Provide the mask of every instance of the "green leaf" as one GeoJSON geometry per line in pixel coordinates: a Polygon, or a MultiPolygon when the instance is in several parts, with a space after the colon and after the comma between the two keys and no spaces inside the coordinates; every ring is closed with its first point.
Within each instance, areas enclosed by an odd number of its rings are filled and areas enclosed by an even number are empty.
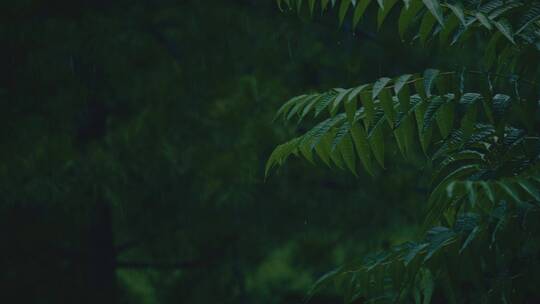
{"type": "Polygon", "coordinates": [[[478,226],[476,226],[471,232],[466,239],[462,245],[459,251],[459,254],[462,254],[463,252],[471,243],[477,236],[480,231],[480,227],[478,226]]]}
{"type": "Polygon", "coordinates": [[[308,292],[308,297],[306,300],[306,302],[320,289],[325,286],[332,280],[333,280],[339,275],[342,273],[342,267],[338,267],[338,268],[331,271],[327,273],[318,279],[312,286],[308,292]]]}
{"type": "Polygon", "coordinates": [[[450,4],[448,3],[446,4],[449,8],[460,21],[462,24],[462,25],[466,27],[467,25],[465,19],[465,17],[461,3],[457,2],[456,4],[450,4]]]}
{"type": "Polygon", "coordinates": [[[315,164],[313,157],[313,153],[311,148],[309,144],[307,143],[300,143],[298,147],[302,156],[310,162],[310,163],[315,164]]]}
{"type": "Polygon", "coordinates": [[[434,289],[434,280],[432,275],[429,269],[425,269],[420,285],[421,288],[423,293],[423,304],[430,304],[434,289]]]}
{"type": "Polygon", "coordinates": [[[407,153],[405,141],[405,137],[402,128],[395,128],[393,132],[398,148],[398,149],[404,158],[405,159],[407,159],[407,153]]]}
{"type": "Polygon", "coordinates": [[[477,7],[477,10],[482,13],[484,14],[488,14],[489,13],[495,9],[504,5],[506,1],[510,2],[510,0],[489,0],[487,1],[483,1],[479,3],[480,7],[477,7]]]}
{"type": "Polygon", "coordinates": [[[444,26],[443,16],[442,9],[440,5],[438,0],[422,0],[430,12],[437,20],[441,26],[444,26]]]}
{"type": "Polygon", "coordinates": [[[276,119],[280,116],[285,116],[289,110],[291,108],[298,102],[305,98],[309,97],[309,95],[305,94],[298,96],[292,98],[282,105],[278,110],[274,119],[276,119]]]}
{"type": "Polygon", "coordinates": [[[466,93],[464,94],[463,94],[460,100],[460,104],[467,105],[474,105],[478,99],[482,98],[482,95],[478,93],[466,93]]]}
{"type": "Polygon", "coordinates": [[[444,191],[448,191],[447,186],[450,183],[459,179],[463,179],[474,173],[478,171],[478,164],[468,164],[466,165],[460,166],[456,168],[449,173],[442,177],[442,179],[434,189],[430,195],[428,204],[431,205],[437,197],[439,195],[444,191]]]}
{"type": "Polygon", "coordinates": [[[431,90],[433,86],[435,80],[440,73],[440,71],[435,69],[429,69],[424,72],[423,78],[424,78],[423,82],[426,96],[429,97],[431,96],[431,90]]]}
{"type": "Polygon", "coordinates": [[[494,218],[498,219],[495,229],[494,228],[491,237],[491,245],[492,245],[497,241],[497,237],[502,230],[508,225],[509,219],[510,216],[507,210],[508,208],[506,202],[502,201],[500,204],[493,212],[494,218]]]}
{"type": "Polygon", "coordinates": [[[489,12],[489,19],[491,20],[495,20],[495,19],[513,9],[523,6],[525,4],[520,0],[510,0],[503,2],[502,5],[496,8],[489,12]]]}
{"type": "Polygon", "coordinates": [[[384,134],[382,128],[384,120],[384,115],[379,114],[372,128],[368,134],[368,139],[370,142],[373,152],[378,163],[384,168],[384,150],[385,152],[384,143],[384,134]]]}
{"type": "Polygon", "coordinates": [[[505,19],[501,19],[501,20],[493,22],[496,28],[510,41],[514,44],[516,44],[514,39],[511,26],[509,22],[505,19]]]}
{"type": "Polygon", "coordinates": [[[432,123],[434,120],[438,110],[445,102],[445,101],[442,97],[438,96],[432,98],[428,104],[427,108],[424,115],[422,133],[424,134],[427,130],[431,128],[432,123]]]}
{"type": "Polygon", "coordinates": [[[436,116],[437,125],[438,125],[442,138],[448,137],[453,128],[454,115],[455,109],[455,104],[449,100],[448,100],[440,107],[436,116]]]}
{"type": "Polygon", "coordinates": [[[487,182],[482,181],[481,180],[480,185],[484,190],[485,193],[489,200],[493,203],[495,202],[495,197],[493,192],[490,186],[487,182]]]}
{"type": "Polygon", "coordinates": [[[339,128],[336,133],[333,139],[331,146],[331,152],[334,152],[343,139],[348,133],[350,129],[350,125],[347,123],[343,123],[339,128]]]}
{"type": "Polygon", "coordinates": [[[449,40],[452,34],[460,25],[459,20],[456,16],[452,15],[449,15],[446,20],[446,24],[445,28],[440,31],[439,36],[439,41],[441,45],[441,47],[445,47],[449,40]]]}
{"type": "Polygon", "coordinates": [[[348,96],[348,100],[350,101],[354,99],[363,91],[370,86],[367,84],[363,84],[353,89],[348,96]]]}
{"type": "Polygon", "coordinates": [[[339,150],[343,158],[348,169],[355,175],[356,175],[356,158],[352,140],[351,141],[351,136],[347,133],[340,143],[339,146],[339,150]]]}
{"type": "Polygon", "coordinates": [[[424,123],[423,125],[425,115],[428,105],[425,101],[421,101],[416,107],[414,112],[415,114],[419,136],[420,142],[424,153],[427,153],[428,148],[431,137],[432,132],[430,128],[426,128],[425,132],[424,129],[424,123]]]}
{"type": "Polygon", "coordinates": [[[540,19],[540,3],[536,2],[535,1],[530,8],[527,13],[525,13],[520,21],[520,26],[516,33],[516,34],[520,34],[522,32],[532,24],[538,20],[540,19]]]}
{"type": "Polygon", "coordinates": [[[505,182],[497,182],[497,185],[507,193],[514,201],[519,203],[520,202],[522,201],[519,196],[516,190],[509,184],[505,182]]]}
{"type": "Polygon", "coordinates": [[[413,1],[410,6],[403,9],[402,10],[400,14],[398,24],[399,34],[401,39],[404,40],[407,30],[418,13],[423,7],[422,3],[419,1],[413,1]]]}
{"type": "Polygon", "coordinates": [[[309,0],[308,3],[309,7],[310,15],[313,16],[316,0],[309,0]]]}
{"type": "Polygon", "coordinates": [[[404,8],[407,9],[411,6],[410,5],[411,0],[403,0],[404,4],[404,8]]]}
{"type": "Polygon", "coordinates": [[[373,175],[372,163],[371,156],[371,151],[369,143],[367,138],[367,134],[363,126],[357,123],[354,123],[351,128],[351,134],[353,138],[353,142],[354,142],[357,154],[367,172],[371,175],[373,175]]]}
{"type": "Polygon", "coordinates": [[[459,42],[461,39],[469,33],[468,28],[469,30],[469,26],[464,26],[462,24],[454,34],[452,40],[450,44],[452,46],[459,42]]]}
{"type": "Polygon", "coordinates": [[[394,106],[392,96],[389,88],[385,88],[380,92],[379,96],[380,102],[383,109],[389,125],[392,129],[394,127],[395,119],[394,106]]]}
{"type": "Polygon", "coordinates": [[[461,183],[460,183],[456,181],[451,181],[446,188],[447,196],[448,198],[452,198],[456,196],[456,193],[460,194],[459,188],[457,192],[456,192],[456,188],[460,187],[461,183]]]}
{"type": "Polygon", "coordinates": [[[340,27],[342,25],[349,8],[350,4],[351,4],[351,0],[342,0],[341,3],[339,10],[339,23],[340,27]]]}
{"type": "Polygon", "coordinates": [[[473,105],[469,105],[465,114],[462,119],[461,124],[461,128],[463,132],[463,139],[468,140],[471,136],[473,134],[474,128],[475,125],[477,120],[478,108],[476,104],[471,104],[473,105]]]}
{"type": "Polygon", "coordinates": [[[353,89],[345,89],[340,92],[334,101],[332,105],[330,112],[333,117],[338,111],[341,103],[345,98],[352,90],[353,89]]]}
{"type": "Polygon", "coordinates": [[[288,113],[286,117],[286,120],[290,120],[294,115],[300,113],[306,105],[309,100],[312,96],[313,95],[308,96],[308,97],[298,101],[294,106],[288,113]]]}
{"type": "Polygon", "coordinates": [[[324,93],[320,100],[319,101],[315,106],[315,117],[316,117],[325,109],[331,104],[335,97],[336,97],[337,93],[336,91],[329,91],[331,92],[324,93]]]}
{"type": "Polygon", "coordinates": [[[465,188],[468,195],[469,201],[472,206],[473,206],[476,204],[477,198],[475,187],[474,188],[475,184],[473,182],[469,181],[465,181],[465,188]]]}
{"type": "Polygon", "coordinates": [[[430,35],[436,22],[435,16],[434,18],[433,15],[425,13],[420,26],[419,32],[420,42],[423,45],[425,45],[428,39],[431,35],[430,35]]]}
{"type": "Polygon", "coordinates": [[[384,3],[384,8],[379,9],[378,13],[377,22],[378,28],[380,28],[388,14],[395,5],[396,4],[398,0],[385,0],[384,3]]]}
{"type": "Polygon", "coordinates": [[[346,118],[345,115],[338,115],[334,117],[326,120],[320,123],[313,128],[304,136],[311,144],[312,150],[330,130],[333,126],[342,121],[346,118]]]}
{"type": "Polygon", "coordinates": [[[489,20],[483,13],[479,12],[478,11],[475,15],[475,16],[477,19],[483,26],[489,30],[493,29],[492,28],[492,26],[489,20]]]}
{"type": "Polygon", "coordinates": [[[502,94],[497,94],[493,97],[492,101],[494,118],[497,120],[502,120],[504,117],[506,112],[510,106],[510,96],[502,94]]]}
{"type": "Polygon", "coordinates": [[[270,171],[274,166],[283,164],[286,158],[291,154],[297,149],[300,138],[295,138],[291,140],[276,147],[269,158],[266,164],[265,173],[265,177],[267,177],[270,171]]]}
{"type": "Polygon", "coordinates": [[[407,83],[409,80],[409,79],[413,77],[414,76],[410,74],[406,74],[398,77],[394,82],[394,90],[395,94],[399,94],[402,89],[407,83]]]}
{"type": "Polygon", "coordinates": [[[540,202],[540,194],[538,189],[532,184],[529,181],[525,180],[519,180],[518,183],[525,191],[537,201],[540,202]]]}
{"type": "Polygon", "coordinates": [[[408,86],[403,87],[405,88],[399,90],[398,97],[400,108],[401,114],[405,118],[401,118],[402,122],[400,123],[398,127],[401,131],[401,135],[404,139],[404,143],[405,149],[407,155],[412,155],[415,148],[414,133],[414,120],[410,113],[411,106],[410,95],[408,86]]]}
{"type": "Polygon", "coordinates": [[[502,36],[500,32],[501,31],[494,33],[491,37],[485,49],[484,61],[487,68],[491,68],[495,60],[498,55],[497,49],[497,45],[501,36],[502,36]]]}
{"type": "Polygon", "coordinates": [[[372,93],[372,98],[375,99],[377,98],[379,94],[391,80],[390,78],[385,77],[379,79],[374,83],[372,93]]]}
{"type": "Polygon", "coordinates": [[[322,161],[329,167],[331,166],[330,161],[330,148],[327,142],[327,141],[322,140],[317,143],[314,148],[317,154],[322,161]]]}
{"type": "Polygon", "coordinates": [[[453,241],[455,237],[455,233],[451,230],[445,227],[434,227],[428,231],[427,236],[429,244],[426,255],[424,258],[424,262],[428,261],[432,257],[442,248],[446,245],[453,241]]]}
{"type": "Polygon", "coordinates": [[[347,117],[349,123],[352,124],[355,120],[355,118],[357,110],[357,99],[355,98],[354,97],[351,101],[350,97],[345,103],[345,110],[347,117]]]}
{"type": "Polygon", "coordinates": [[[375,118],[375,108],[371,92],[367,91],[364,91],[360,93],[360,98],[366,114],[366,127],[370,127],[374,122],[375,118]]]}
{"type": "Polygon", "coordinates": [[[356,28],[356,27],[364,14],[371,1],[372,0],[360,0],[358,4],[356,6],[353,17],[353,29],[356,28]]]}
{"type": "Polygon", "coordinates": [[[331,159],[338,168],[343,170],[345,167],[344,161],[342,156],[339,150],[333,151],[331,146],[337,134],[337,130],[336,129],[332,129],[320,142],[324,142],[324,147],[328,152],[331,159]]]}
{"type": "Polygon", "coordinates": [[[306,100],[306,105],[303,110],[301,115],[300,116],[298,123],[300,123],[305,117],[310,112],[323,96],[322,94],[314,94],[307,99],[306,100]]]}
{"type": "Polygon", "coordinates": [[[321,0],[321,11],[324,12],[328,6],[328,4],[330,0],[321,0]]]}
{"type": "Polygon", "coordinates": [[[411,105],[412,105],[409,87],[407,84],[406,86],[402,87],[397,94],[397,98],[399,105],[399,111],[397,119],[396,127],[399,126],[400,121],[404,119],[405,119],[412,114],[411,109],[411,105]]]}
{"type": "Polygon", "coordinates": [[[424,243],[415,246],[409,250],[409,251],[404,257],[404,262],[405,266],[408,266],[420,252],[421,252],[431,244],[427,243],[424,243]]]}

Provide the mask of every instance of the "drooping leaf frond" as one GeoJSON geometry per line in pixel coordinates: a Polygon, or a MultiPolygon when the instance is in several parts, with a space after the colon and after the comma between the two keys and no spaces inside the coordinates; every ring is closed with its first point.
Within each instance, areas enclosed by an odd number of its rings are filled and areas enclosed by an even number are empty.
{"type": "MultiPolygon", "coordinates": [[[[378,10],[377,19],[377,24],[380,28],[392,10],[399,11],[398,25],[401,38],[405,40],[413,40],[417,37],[424,44],[438,37],[439,43],[452,45],[461,42],[465,43],[469,39],[475,37],[474,32],[498,33],[492,37],[504,37],[505,43],[497,39],[488,45],[488,52],[493,52],[500,55],[510,56],[514,53],[528,48],[534,50],[536,58],[540,58],[540,7],[538,1],[522,0],[461,1],[421,0],[381,0],[377,1],[365,0],[341,0],[325,1],[277,0],[279,7],[300,11],[306,8],[312,16],[316,7],[320,7],[322,12],[335,8],[338,12],[339,24],[346,22],[347,16],[351,15],[353,28],[356,28],[369,7],[374,6],[378,10]]],[[[525,62],[515,64],[527,64],[525,62]]]]}
{"type": "MultiPolygon", "coordinates": [[[[344,265],[322,277],[313,287],[308,296],[333,281],[343,295],[345,303],[430,303],[435,291],[442,289],[447,303],[459,303],[451,285],[469,281],[471,276],[489,277],[488,284],[474,287],[482,293],[482,303],[521,303],[525,301],[515,290],[517,277],[529,275],[540,266],[536,258],[540,253],[540,248],[529,248],[523,243],[532,239],[540,243],[540,176],[540,77],[537,63],[540,59],[540,7],[537,1],[520,0],[462,1],[418,0],[364,0],[312,0],[307,2],[311,15],[319,4],[322,12],[335,7],[338,11],[340,25],[350,15],[355,28],[370,6],[376,6],[378,27],[382,26],[391,10],[399,10],[398,26],[401,37],[416,37],[424,44],[437,37],[444,44],[462,42],[479,34],[490,33],[484,56],[488,71],[443,71],[429,69],[421,73],[381,78],[373,82],[346,89],[338,88],[325,92],[302,95],[289,100],[278,110],[278,117],[299,124],[315,120],[313,128],[276,148],[267,162],[266,175],[293,155],[331,167],[351,171],[355,176],[365,172],[372,176],[384,168],[388,150],[398,149],[405,159],[418,160],[423,159],[431,175],[431,190],[424,203],[425,215],[423,222],[425,237],[419,241],[406,243],[356,262],[344,265]],[[460,273],[459,263],[470,262],[472,270],[466,274],[460,273]]],[[[278,5],[300,11],[305,6],[298,0],[278,1],[278,5]]]]}
{"type": "MultiPolygon", "coordinates": [[[[408,242],[369,256],[360,261],[344,265],[328,273],[315,283],[308,296],[322,288],[330,282],[334,282],[343,293],[345,303],[354,303],[360,299],[375,301],[379,303],[408,303],[414,299],[422,303],[429,303],[434,288],[449,288],[447,280],[469,279],[470,272],[465,272],[460,269],[460,260],[467,259],[467,265],[472,264],[479,275],[493,278],[485,288],[487,303],[499,302],[500,298],[509,296],[506,289],[499,289],[497,280],[504,280],[510,283],[514,274],[504,273],[489,273],[487,263],[495,263],[498,254],[502,252],[521,262],[530,261],[530,253],[518,253],[505,250],[511,243],[525,239],[525,235],[537,235],[540,227],[533,223],[540,219],[540,209],[536,206],[523,206],[513,209],[505,200],[494,202],[495,208],[488,214],[470,213],[463,213],[457,218],[452,226],[436,226],[427,231],[424,238],[416,242],[408,242]],[[436,281],[441,282],[443,286],[437,286],[436,281]],[[483,248],[493,248],[484,252],[483,248]],[[452,264],[459,267],[452,269],[452,264]]],[[[525,263],[518,266],[513,270],[526,273],[531,265],[525,263]]]]}
{"type": "Polygon", "coordinates": [[[405,75],[394,78],[383,77],[371,84],[364,84],[348,89],[333,89],[327,92],[304,95],[291,99],[280,110],[279,115],[287,121],[301,122],[309,117],[320,119],[324,112],[325,118],[305,133],[277,147],[267,162],[267,175],[271,168],[282,165],[290,155],[300,156],[314,163],[321,162],[328,166],[350,171],[356,175],[363,171],[373,176],[379,167],[384,168],[386,139],[391,138],[405,158],[413,158],[419,146],[433,167],[432,190],[426,204],[425,229],[429,232],[422,242],[404,244],[358,264],[346,265],[324,277],[314,287],[313,292],[327,281],[332,280],[343,289],[346,304],[362,298],[391,303],[403,301],[412,295],[421,299],[431,298],[434,276],[446,272],[440,257],[458,257],[474,248],[498,244],[498,236],[507,233],[506,222],[515,215],[499,216],[497,225],[493,225],[493,218],[503,205],[507,214],[520,214],[525,210],[537,210],[540,206],[540,138],[536,129],[526,126],[536,126],[537,122],[528,122],[526,117],[515,115],[534,104],[538,97],[538,87],[534,82],[507,77],[496,81],[502,92],[496,91],[490,75],[474,71],[464,72],[442,72],[428,68],[423,74],[405,75]],[[473,78],[488,82],[489,91],[466,92],[462,86],[473,78]],[[515,87],[514,81],[522,83],[515,87]],[[475,222],[467,225],[473,217],[475,222]]]}
{"type": "MultiPolygon", "coordinates": [[[[484,118],[484,123],[493,125],[492,129],[500,128],[504,117],[510,113],[512,106],[517,112],[527,101],[520,99],[516,92],[509,92],[514,96],[493,92],[484,93],[476,92],[461,93],[457,81],[458,72],[440,72],[429,68],[421,75],[408,75],[395,78],[382,78],[371,84],[365,84],[348,89],[334,89],[328,92],[297,96],[286,103],[277,113],[286,119],[300,122],[310,116],[318,116],[326,109],[328,118],[297,139],[278,147],[268,162],[267,169],[281,164],[290,155],[301,151],[303,156],[313,153],[329,165],[338,165],[339,163],[324,160],[341,159],[344,153],[348,155],[362,155],[357,149],[362,149],[367,156],[373,154],[381,166],[384,166],[384,137],[392,137],[406,159],[412,152],[413,147],[418,143],[429,157],[436,157],[443,152],[447,153],[454,149],[466,147],[467,142],[476,139],[486,132],[485,128],[475,128],[479,118],[484,118]],[[336,149],[340,139],[350,137],[353,143],[348,150],[336,149]],[[452,91],[445,91],[448,87],[452,91]]],[[[373,172],[371,162],[365,157],[359,157],[366,172],[373,172]]],[[[349,170],[356,174],[358,168],[349,162],[349,170]]],[[[503,135],[493,132],[490,136],[503,135]]]]}

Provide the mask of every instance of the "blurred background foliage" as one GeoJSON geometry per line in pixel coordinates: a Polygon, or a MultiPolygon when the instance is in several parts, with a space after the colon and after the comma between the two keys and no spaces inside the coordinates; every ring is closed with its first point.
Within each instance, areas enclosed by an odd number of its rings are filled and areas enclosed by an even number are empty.
{"type": "MultiPolygon", "coordinates": [[[[392,29],[376,34],[368,19],[363,31],[336,27],[335,16],[298,17],[295,12],[280,12],[273,1],[239,0],[234,1],[130,0],[111,1],[21,0],[0,3],[0,86],[1,118],[0,181],[0,266],[0,302],[10,303],[299,303],[318,276],[344,261],[403,242],[417,233],[418,215],[411,206],[428,191],[422,185],[422,172],[396,157],[375,181],[365,174],[353,179],[350,174],[310,166],[304,162],[292,162],[265,182],[263,166],[273,147],[298,130],[293,126],[277,126],[271,123],[276,109],[291,96],[306,92],[372,81],[382,76],[421,70],[437,60],[425,52],[403,44],[392,29]]],[[[331,290],[313,297],[312,303],[334,303],[340,300],[331,290]]]]}

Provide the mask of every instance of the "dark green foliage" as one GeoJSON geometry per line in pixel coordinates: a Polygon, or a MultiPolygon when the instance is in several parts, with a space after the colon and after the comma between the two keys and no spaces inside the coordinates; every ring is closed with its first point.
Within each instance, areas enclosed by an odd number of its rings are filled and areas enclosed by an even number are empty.
{"type": "MultiPolygon", "coordinates": [[[[318,87],[326,88],[376,77],[377,72],[364,73],[382,58],[406,49],[401,47],[382,49],[374,40],[358,46],[359,36],[337,31],[281,13],[273,1],[231,0],[216,1],[132,0],[109,1],[25,0],[21,1],[0,1],[0,101],[2,106],[0,136],[0,266],[0,303],[119,303],[142,304],[169,303],[291,303],[300,303],[310,285],[332,264],[344,262],[352,254],[380,248],[415,233],[414,214],[407,207],[419,197],[414,193],[405,199],[392,190],[407,191],[407,181],[420,175],[405,169],[406,175],[390,175],[385,187],[376,186],[370,178],[349,179],[349,173],[321,169],[308,172],[302,162],[281,171],[279,179],[264,179],[264,161],[275,143],[292,135],[294,126],[274,128],[270,123],[283,98],[318,87]],[[381,213],[378,207],[382,200],[392,207],[381,213]],[[368,63],[358,57],[371,57],[368,63]]],[[[303,117],[300,128],[313,122],[313,113],[323,118],[340,90],[330,91],[319,100],[311,99],[293,117],[303,117]]],[[[330,156],[331,151],[348,151],[355,140],[343,136],[332,150],[333,141],[329,141],[328,161],[345,167],[360,164],[351,157],[339,159],[330,156]]],[[[316,294],[313,303],[333,303],[340,300],[335,292],[316,294]]],[[[391,64],[380,67],[385,73],[403,66],[391,64]]],[[[350,100],[344,98],[336,109],[341,111],[350,100]]],[[[331,15],[321,22],[335,22],[331,15]]],[[[411,59],[420,56],[410,50],[411,59]]],[[[386,166],[398,166],[387,159],[386,166]]]]}
{"type": "Polygon", "coordinates": [[[335,265],[343,265],[317,283],[309,294],[312,304],[340,303],[340,297],[360,303],[399,297],[405,302],[460,303],[503,302],[537,302],[537,223],[538,180],[534,157],[538,151],[538,2],[517,1],[447,2],[378,0],[364,1],[305,0],[280,2],[255,0],[88,0],[0,1],[0,158],[0,303],[164,303],[299,304],[315,281],[335,265]],[[275,154],[266,179],[264,162],[277,142],[292,141],[275,154]],[[271,121],[287,96],[306,95],[290,102],[277,114],[278,127],[271,121]]]}
{"type": "MultiPolygon", "coordinates": [[[[534,286],[538,284],[536,274],[539,269],[538,227],[540,199],[540,120],[537,114],[540,97],[540,76],[537,64],[540,60],[538,10],[536,1],[445,2],[434,0],[421,1],[405,1],[400,8],[399,30],[403,38],[408,28],[416,28],[421,44],[425,44],[440,33],[440,37],[454,35],[451,45],[459,41],[465,48],[473,42],[465,38],[480,37],[478,31],[488,31],[483,50],[499,58],[482,67],[482,71],[472,69],[457,60],[455,72],[428,69],[421,73],[390,78],[386,77],[348,90],[338,89],[333,101],[320,106],[328,109],[329,117],[304,134],[276,148],[267,162],[267,175],[272,167],[282,164],[291,155],[299,156],[314,152],[326,165],[341,168],[340,159],[349,159],[347,169],[356,175],[363,171],[373,175],[375,163],[370,158],[373,153],[382,169],[388,153],[384,148],[390,137],[405,159],[421,160],[432,177],[430,195],[415,208],[426,210],[423,222],[425,237],[418,241],[405,243],[351,264],[345,265],[323,277],[314,287],[310,295],[329,281],[334,281],[347,303],[369,302],[386,303],[532,303],[540,299],[540,295],[534,286]],[[329,149],[329,142],[345,137],[348,132],[357,145],[344,145],[344,149],[329,149]],[[491,41],[500,35],[507,37],[506,42],[498,44],[491,41]],[[358,155],[360,166],[350,159],[352,155],[358,155]],[[339,109],[349,94],[349,102],[339,109]],[[310,140],[329,137],[328,141],[310,140]]],[[[379,27],[388,9],[395,5],[395,1],[379,1],[379,27]]],[[[353,7],[361,5],[355,1],[341,1],[339,18],[342,23],[349,3],[353,7]]],[[[298,120],[297,114],[286,115],[286,120],[298,120]]],[[[289,103],[299,105],[301,101],[293,98],[289,103]]],[[[445,56],[453,57],[452,52],[445,51],[445,56]]]]}

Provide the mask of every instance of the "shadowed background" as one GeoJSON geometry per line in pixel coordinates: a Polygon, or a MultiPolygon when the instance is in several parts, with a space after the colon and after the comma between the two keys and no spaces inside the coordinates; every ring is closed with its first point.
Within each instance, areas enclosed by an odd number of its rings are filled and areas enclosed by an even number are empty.
{"type": "MultiPolygon", "coordinates": [[[[401,44],[394,32],[376,34],[369,19],[363,31],[352,31],[347,25],[338,29],[334,16],[309,18],[292,12],[280,12],[273,1],[135,1],[49,1],[27,0],[0,3],[0,122],[0,266],[0,302],[13,303],[300,303],[313,282],[323,273],[370,250],[385,249],[415,234],[416,214],[408,207],[427,190],[416,187],[420,173],[397,160],[375,181],[363,173],[357,178],[347,173],[312,166],[297,159],[264,180],[264,163],[275,145],[298,131],[294,125],[273,124],[274,111],[290,97],[312,90],[352,86],[384,76],[419,70],[430,64],[430,57],[401,44]]],[[[336,303],[340,299],[330,290],[317,295],[311,303],[336,303]]]]}

